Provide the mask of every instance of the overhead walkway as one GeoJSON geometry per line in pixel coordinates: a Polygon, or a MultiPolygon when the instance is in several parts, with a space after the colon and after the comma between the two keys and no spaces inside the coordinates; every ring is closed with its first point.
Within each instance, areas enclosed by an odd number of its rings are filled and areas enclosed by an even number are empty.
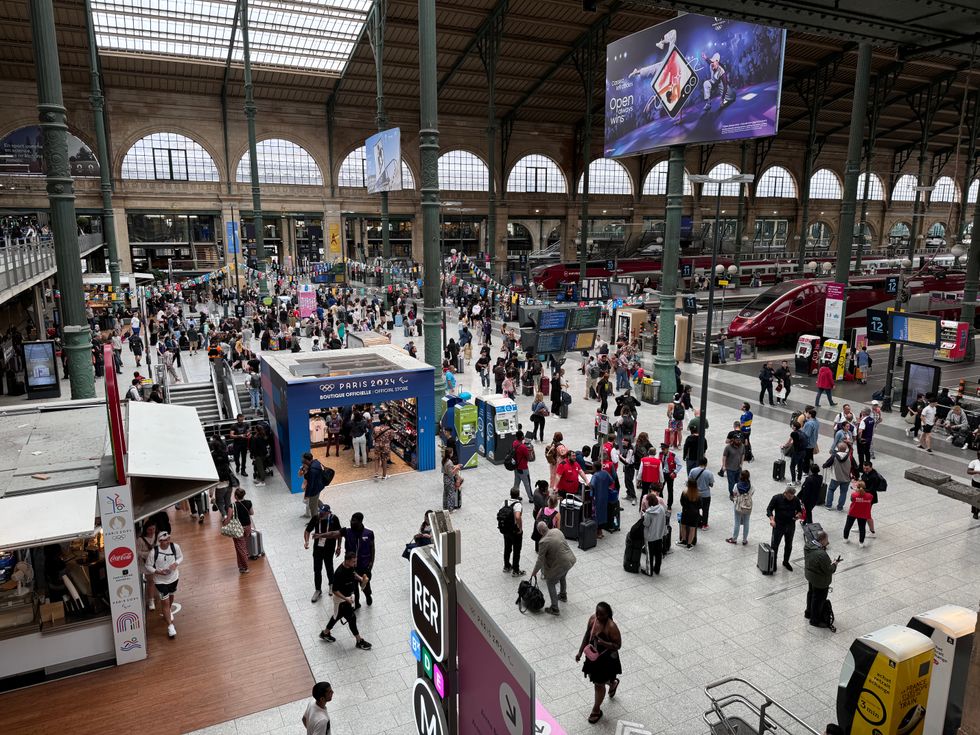
{"type": "MultiPolygon", "coordinates": [[[[0,248],[0,303],[4,303],[48,278],[54,276],[57,272],[53,239],[49,238],[29,241],[17,240],[0,248]]],[[[102,232],[78,236],[79,258],[84,257],[103,247],[104,241],[102,232]]]]}

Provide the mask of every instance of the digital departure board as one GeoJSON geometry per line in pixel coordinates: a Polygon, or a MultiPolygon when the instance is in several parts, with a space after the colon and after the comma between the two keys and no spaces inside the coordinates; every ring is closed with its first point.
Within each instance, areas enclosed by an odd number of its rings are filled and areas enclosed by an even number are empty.
{"type": "Polygon", "coordinates": [[[538,316],[538,328],[542,331],[551,331],[564,330],[567,328],[569,319],[569,311],[557,309],[547,309],[541,311],[538,316]]]}
{"type": "Polygon", "coordinates": [[[935,348],[939,340],[939,318],[922,315],[899,313],[892,313],[890,321],[890,334],[892,342],[907,344],[931,348],[935,348]]]}
{"type": "Polygon", "coordinates": [[[594,331],[584,331],[582,332],[568,332],[566,342],[566,351],[572,351],[592,350],[596,341],[597,333],[594,331]]]}
{"type": "Polygon", "coordinates": [[[566,332],[540,332],[535,350],[537,354],[553,354],[565,352],[565,348],[566,332]]]}
{"type": "Polygon", "coordinates": [[[601,308],[602,307],[596,306],[579,308],[571,312],[568,329],[576,331],[593,330],[598,328],[601,308]]]}

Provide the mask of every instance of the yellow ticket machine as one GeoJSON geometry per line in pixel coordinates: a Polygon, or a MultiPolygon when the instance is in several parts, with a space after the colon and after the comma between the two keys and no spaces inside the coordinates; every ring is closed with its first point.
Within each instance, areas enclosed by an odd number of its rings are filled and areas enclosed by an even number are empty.
{"type": "Polygon", "coordinates": [[[820,365],[826,364],[831,367],[835,374],[835,380],[839,380],[843,379],[846,369],[847,342],[840,340],[829,339],[824,341],[823,345],[820,351],[820,365]]]}

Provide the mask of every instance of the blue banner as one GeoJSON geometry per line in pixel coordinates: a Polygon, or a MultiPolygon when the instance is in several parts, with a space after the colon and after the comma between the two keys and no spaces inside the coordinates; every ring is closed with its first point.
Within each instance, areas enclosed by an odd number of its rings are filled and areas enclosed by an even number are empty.
{"type": "Polygon", "coordinates": [[[786,31],[744,22],[687,13],[617,41],[607,46],[605,156],[609,158],[634,155],[671,145],[716,142],[771,136],[777,133],[786,31]]]}
{"type": "Polygon", "coordinates": [[[226,224],[226,241],[229,254],[236,255],[240,253],[240,237],[238,223],[234,221],[228,221],[226,224]]]}

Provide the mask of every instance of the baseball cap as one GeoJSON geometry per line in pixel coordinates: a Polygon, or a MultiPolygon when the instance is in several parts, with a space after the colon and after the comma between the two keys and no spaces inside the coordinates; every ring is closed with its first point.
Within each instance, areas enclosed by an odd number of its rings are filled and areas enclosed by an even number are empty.
{"type": "Polygon", "coordinates": [[[331,508],[329,504],[320,504],[319,509],[319,513],[330,512],[331,508]]]}
{"type": "Polygon", "coordinates": [[[161,531],[157,536],[157,542],[170,539],[170,533],[165,531],[161,531]]]}
{"type": "Polygon", "coordinates": [[[877,400],[872,400],[871,403],[871,405],[875,406],[880,405],[880,402],[877,400]]]}

